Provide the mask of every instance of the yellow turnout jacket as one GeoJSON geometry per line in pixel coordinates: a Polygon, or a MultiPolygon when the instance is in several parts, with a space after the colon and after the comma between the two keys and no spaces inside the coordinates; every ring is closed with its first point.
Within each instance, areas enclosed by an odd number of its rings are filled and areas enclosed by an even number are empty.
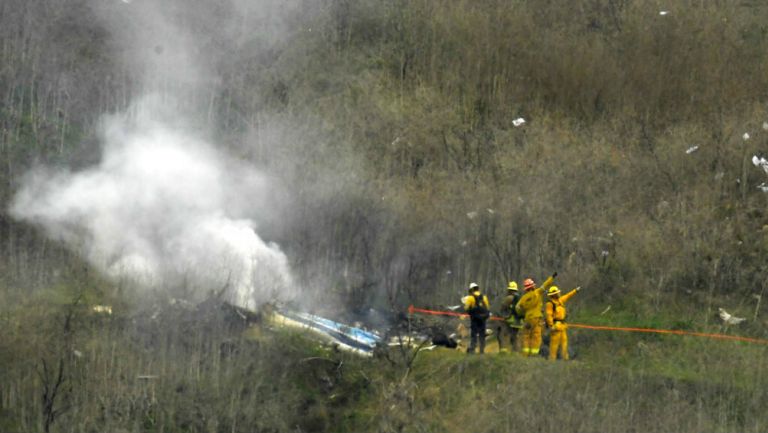
{"type": "Polygon", "coordinates": [[[575,295],[578,290],[574,289],[564,295],[560,295],[559,299],[551,298],[546,304],[546,322],[548,327],[553,328],[555,322],[564,322],[566,317],[566,309],[564,304],[574,295],[575,295]]]}
{"type": "MultiPolygon", "coordinates": [[[[465,302],[464,307],[465,311],[471,310],[475,305],[475,296],[481,295],[481,292],[478,290],[471,292],[471,294],[465,298],[465,302]]],[[[486,295],[482,295],[482,301],[486,309],[490,309],[490,304],[486,295]]]]}
{"type": "Polygon", "coordinates": [[[523,316],[525,321],[531,323],[537,319],[542,318],[543,294],[546,289],[553,284],[554,280],[550,275],[540,288],[536,288],[527,292],[523,295],[515,308],[518,315],[523,316]]]}

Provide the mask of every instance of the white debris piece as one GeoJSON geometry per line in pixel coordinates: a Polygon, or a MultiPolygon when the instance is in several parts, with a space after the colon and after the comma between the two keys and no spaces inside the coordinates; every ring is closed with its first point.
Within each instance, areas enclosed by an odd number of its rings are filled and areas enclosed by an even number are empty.
{"type": "Polygon", "coordinates": [[[767,160],[763,157],[757,157],[755,154],[752,159],[752,163],[757,167],[761,167],[768,175],[768,160],[767,160]]]}
{"type": "Polygon", "coordinates": [[[668,15],[669,13],[669,11],[663,10],[659,12],[659,15],[664,16],[668,15]]]}
{"type": "Polygon", "coordinates": [[[489,208],[486,209],[489,214],[493,214],[496,212],[493,209],[489,208]]]}
{"type": "Polygon", "coordinates": [[[700,146],[696,145],[695,146],[689,147],[686,151],[687,154],[690,154],[698,150],[700,146]]]}
{"type": "Polygon", "coordinates": [[[137,374],[136,379],[141,380],[155,380],[159,378],[159,376],[157,375],[143,374],[145,375],[138,375],[137,374]]]}
{"type": "Polygon", "coordinates": [[[767,183],[762,183],[756,187],[762,191],[762,192],[767,193],[768,193],[768,185],[765,184],[767,183]]]}
{"type": "Polygon", "coordinates": [[[750,139],[750,137],[749,133],[745,132],[742,137],[745,141],[750,139]]]}
{"type": "Polygon", "coordinates": [[[459,309],[460,307],[461,309],[461,305],[457,305],[453,306],[449,306],[446,308],[452,311],[455,311],[459,309]]]}
{"type": "Polygon", "coordinates": [[[476,211],[471,211],[466,214],[469,219],[473,219],[477,217],[478,216],[478,212],[476,211]]]}
{"type": "Polygon", "coordinates": [[[768,122],[766,122],[764,121],[762,125],[763,130],[764,130],[768,131],[768,122]]]}
{"type": "Polygon", "coordinates": [[[96,305],[92,306],[92,312],[110,315],[112,314],[112,308],[111,306],[100,305],[96,305]]]}
{"type": "Polygon", "coordinates": [[[522,125],[526,122],[524,118],[520,117],[518,118],[513,120],[512,122],[515,127],[518,127],[522,125]]]}
{"type": "Polygon", "coordinates": [[[605,250],[602,250],[601,255],[603,257],[607,257],[609,255],[609,251],[605,250]]]}
{"type": "Polygon", "coordinates": [[[733,316],[722,308],[719,308],[719,315],[725,324],[730,325],[737,325],[745,321],[747,319],[733,316]]]}

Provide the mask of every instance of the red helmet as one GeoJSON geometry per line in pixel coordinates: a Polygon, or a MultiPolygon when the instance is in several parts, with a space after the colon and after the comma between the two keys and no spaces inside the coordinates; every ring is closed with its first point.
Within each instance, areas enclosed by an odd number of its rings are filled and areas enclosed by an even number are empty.
{"type": "Polygon", "coordinates": [[[524,280],[524,288],[527,290],[531,290],[535,288],[535,283],[533,279],[529,278],[524,280]]]}

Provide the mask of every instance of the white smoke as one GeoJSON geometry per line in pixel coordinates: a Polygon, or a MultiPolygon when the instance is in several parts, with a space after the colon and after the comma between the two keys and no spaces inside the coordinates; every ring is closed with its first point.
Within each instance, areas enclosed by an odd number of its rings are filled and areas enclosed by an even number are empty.
{"type": "Polygon", "coordinates": [[[241,58],[254,59],[288,36],[292,17],[301,10],[299,0],[233,0],[95,1],[90,2],[108,33],[113,55],[123,59],[132,84],[119,90],[142,95],[123,114],[103,117],[102,160],[98,165],[79,172],[41,168],[28,173],[10,208],[13,217],[40,225],[50,237],[62,241],[111,278],[145,288],[178,288],[199,299],[212,291],[224,293],[232,303],[255,309],[264,301],[295,296],[288,260],[276,244],[265,242],[257,233],[257,218],[275,206],[275,186],[253,168],[218,151],[199,134],[201,117],[210,123],[223,75],[241,58]]]}
{"type": "Polygon", "coordinates": [[[50,237],[61,240],[110,277],[136,283],[141,287],[159,288],[182,285],[194,296],[224,290],[230,301],[255,310],[263,300],[271,300],[277,292],[289,297],[293,286],[287,258],[275,244],[264,242],[256,232],[256,223],[248,217],[256,206],[267,206],[272,187],[266,178],[249,166],[220,154],[208,143],[166,122],[155,120],[166,118],[157,98],[147,98],[138,103],[131,112],[139,114],[108,117],[104,122],[103,135],[104,146],[102,160],[97,166],[76,173],[40,169],[29,173],[11,207],[11,214],[17,218],[41,225],[50,237]]]}

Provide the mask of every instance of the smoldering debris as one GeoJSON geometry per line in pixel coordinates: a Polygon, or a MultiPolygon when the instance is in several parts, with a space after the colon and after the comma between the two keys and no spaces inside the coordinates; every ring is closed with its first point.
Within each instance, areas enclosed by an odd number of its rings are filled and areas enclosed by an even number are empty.
{"type": "Polygon", "coordinates": [[[254,309],[276,292],[290,298],[295,288],[286,256],[276,244],[265,241],[257,234],[259,207],[276,200],[273,182],[254,169],[219,152],[210,144],[190,133],[171,126],[163,120],[174,115],[156,98],[147,98],[138,104],[138,118],[127,114],[110,117],[105,123],[103,134],[104,149],[102,161],[96,166],[77,172],[39,168],[28,174],[13,201],[10,212],[15,218],[41,226],[50,238],[61,241],[116,282],[143,290],[184,285],[193,301],[203,300],[208,288],[227,285],[226,300],[239,306],[254,309]]]}
{"type": "Polygon", "coordinates": [[[264,315],[232,304],[213,295],[202,302],[195,304],[182,299],[170,298],[156,301],[142,308],[125,318],[115,318],[120,322],[115,324],[126,330],[136,344],[145,350],[152,351],[167,347],[169,341],[173,341],[173,346],[183,352],[194,353],[200,350],[200,344],[215,344],[221,356],[228,357],[240,350],[247,340],[243,338],[247,330],[264,323],[264,315]]]}

